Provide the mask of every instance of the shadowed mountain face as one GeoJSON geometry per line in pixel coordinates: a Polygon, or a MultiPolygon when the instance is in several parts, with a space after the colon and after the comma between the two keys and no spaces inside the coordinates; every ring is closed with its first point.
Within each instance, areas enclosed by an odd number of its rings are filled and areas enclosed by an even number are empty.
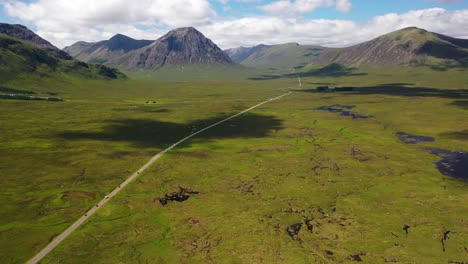
{"type": "Polygon", "coordinates": [[[151,41],[143,40],[137,41],[122,35],[117,35],[108,41],[103,41],[96,43],[91,43],[79,42],[65,49],[68,52],[74,57],[78,59],[90,62],[99,62],[131,71],[143,69],[146,70],[156,70],[165,67],[174,67],[188,65],[193,65],[234,64],[227,54],[223,52],[220,48],[193,27],[186,27],[173,30],[155,41],[151,41]]]}
{"type": "Polygon", "coordinates": [[[52,45],[51,43],[44,39],[39,36],[24,26],[22,25],[15,25],[3,23],[0,23],[0,33],[11,37],[17,39],[29,42],[35,46],[45,51],[49,54],[59,59],[71,60],[73,58],[65,52],[52,45]]]}
{"type": "Polygon", "coordinates": [[[468,58],[468,40],[458,39],[420,29],[415,27],[400,30],[384,35],[373,40],[356,45],[348,48],[340,49],[331,49],[323,53],[317,61],[319,63],[327,63],[331,62],[345,65],[362,66],[413,66],[435,63],[445,60],[452,60],[461,64],[461,66],[466,65],[468,58]]]}
{"type": "Polygon", "coordinates": [[[89,62],[104,63],[110,59],[116,56],[121,56],[128,52],[141,48],[148,45],[154,41],[148,40],[136,40],[120,34],[118,34],[108,40],[102,41],[96,43],[78,42],[68,47],[65,47],[63,50],[75,58],[82,61],[89,62]]]}

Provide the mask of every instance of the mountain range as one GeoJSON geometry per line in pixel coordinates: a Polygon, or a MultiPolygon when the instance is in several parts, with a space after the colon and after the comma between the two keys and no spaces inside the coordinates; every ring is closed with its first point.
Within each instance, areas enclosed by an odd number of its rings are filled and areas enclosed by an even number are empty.
{"type": "Polygon", "coordinates": [[[328,48],[316,46],[300,45],[296,43],[270,46],[260,45],[250,48],[242,47],[225,50],[235,62],[252,67],[289,69],[300,68],[308,64],[329,64],[334,63],[349,66],[419,66],[434,63],[447,62],[455,65],[468,66],[468,40],[454,38],[440,34],[434,33],[414,27],[406,28],[384,35],[372,40],[346,48],[328,48]]]}
{"type": "Polygon", "coordinates": [[[286,71],[299,70],[308,65],[324,65],[337,64],[356,67],[379,66],[414,66],[443,64],[453,67],[468,67],[468,40],[454,38],[413,27],[402,29],[360,44],[345,48],[329,48],[311,45],[300,45],[296,43],[289,43],[278,45],[260,45],[252,47],[239,47],[223,51],[214,43],[193,27],[176,28],[156,40],[137,40],[118,34],[107,40],[91,43],[80,41],[62,50],[59,49],[24,26],[0,23],[0,72],[29,72],[44,71],[44,67],[50,71],[60,71],[83,74],[95,78],[118,78],[125,76],[115,68],[129,72],[143,71],[150,72],[166,68],[177,68],[182,69],[187,66],[235,66],[239,64],[253,68],[273,69],[286,71]]]}
{"type": "Polygon", "coordinates": [[[122,35],[117,35],[108,40],[95,43],[87,43],[79,42],[63,49],[76,58],[81,59],[87,62],[101,62],[107,65],[130,71],[139,70],[156,70],[166,67],[175,67],[189,65],[214,65],[219,64],[226,65],[230,65],[234,64],[230,57],[225,53],[214,43],[193,27],[177,28],[169,32],[155,41],[139,40],[135,40],[122,35]]]}

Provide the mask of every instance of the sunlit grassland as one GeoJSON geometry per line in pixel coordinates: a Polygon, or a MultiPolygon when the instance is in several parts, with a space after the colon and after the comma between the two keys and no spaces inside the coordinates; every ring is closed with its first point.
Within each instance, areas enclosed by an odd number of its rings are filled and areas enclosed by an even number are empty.
{"type": "Polygon", "coordinates": [[[101,81],[63,80],[59,82],[44,80],[9,84],[13,88],[45,92],[51,90],[67,100],[58,103],[4,100],[0,102],[3,117],[0,121],[2,191],[1,224],[1,262],[21,263],[34,255],[55,235],[59,233],[156,153],[183,137],[220,119],[294,88],[294,93],[205,132],[170,152],[120,194],[102,208],[95,216],[48,256],[43,263],[188,262],[207,263],[319,263],[351,261],[349,256],[358,254],[367,264],[395,260],[402,263],[441,263],[465,260],[468,237],[465,215],[468,210],[466,182],[441,175],[433,163],[439,158],[428,153],[423,147],[429,146],[468,151],[467,137],[466,96],[453,97],[435,90],[432,94],[410,94],[407,89],[427,88],[449,90],[468,90],[466,73],[456,70],[442,72],[421,68],[401,69],[358,69],[367,75],[303,76],[300,88],[295,77],[258,81],[249,80],[229,81],[166,82],[149,80],[101,81]],[[372,119],[358,120],[312,109],[321,105],[355,104],[353,111],[376,116],[372,119]],[[157,200],[180,186],[201,192],[182,202],[172,202],[163,207],[157,200]],[[324,84],[335,86],[369,87],[369,92],[349,93],[314,93],[307,90],[324,84]],[[398,131],[435,137],[438,141],[421,145],[404,145],[394,135],[398,131]],[[286,230],[290,225],[303,223],[298,240],[291,239],[286,230]],[[443,253],[441,242],[442,234],[449,229],[452,233],[443,253]],[[384,89],[377,93],[370,87],[385,88],[391,84],[399,94],[384,89]],[[310,232],[304,222],[310,221],[314,229],[310,232]],[[405,225],[411,226],[407,235],[401,227],[405,225]],[[144,104],[148,101],[157,101],[154,105],[144,104]]]}

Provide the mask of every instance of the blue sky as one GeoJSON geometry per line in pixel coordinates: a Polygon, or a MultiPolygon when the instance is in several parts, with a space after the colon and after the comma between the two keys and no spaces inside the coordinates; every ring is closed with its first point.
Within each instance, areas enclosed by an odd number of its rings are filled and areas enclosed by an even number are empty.
{"type": "MultiPolygon", "coordinates": [[[[390,13],[403,13],[411,10],[428,9],[428,8],[441,7],[448,10],[456,10],[468,8],[468,1],[457,1],[453,2],[449,1],[425,0],[352,0],[353,9],[351,12],[347,13],[340,12],[332,8],[320,8],[304,15],[304,17],[309,18],[340,19],[348,19],[358,21],[364,21],[370,19],[375,16],[390,13]]],[[[274,0],[254,1],[250,2],[230,1],[225,5],[220,1],[212,0],[213,5],[218,13],[223,16],[234,17],[239,17],[249,15],[260,15],[266,13],[256,8],[257,6],[275,2],[274,0]],[[230,7],[228,10],[225,10],[226,5],[230,7]]]]}
{"type": "Polygon", "coordinates": [[[0,0],[0,21],[8,23],[22,23],[61,48],[80,40],[91,42],[109,38],[118,33],[141,39],[156,39],[171,29],[183,26],[194,26],[223,48],[239,46],[250,46],[262,43],[267,44],[278,44],[288,42],[297,42],[303,44],[312,44],[336,47],[349,46],[407,26],[416,26],[440,33],[462,38],[468,38],[468,0],[307,0],[134,0],[130,1],[116,0],[99,1],[93,0],[24,0],[18,1],[0,0]]]}

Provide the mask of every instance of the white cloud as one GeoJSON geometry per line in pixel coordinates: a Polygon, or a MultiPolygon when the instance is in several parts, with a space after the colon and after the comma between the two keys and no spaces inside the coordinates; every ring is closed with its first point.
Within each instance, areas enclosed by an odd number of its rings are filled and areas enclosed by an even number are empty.
{"type": "Polygon", "coordinates": [[[112,33],[134,32],[134,35],[145,35],[133,26],[139,24],[152,25],[156,28],[162,25],[172,27],[206,24],[216,15],[208,0],[135,0],[131,1],[123,0],[76,0],[72,1],[66,0],[40,0],[29,3],[14,1],[8,1],[3,4],[7,13],[11,16],[35,24],[40,34],[60,47],[78,39],[91,40],[98,36],[106,36],[112,33]],[[107,32],[109,28],[119,30],[119,32],[107,32]]]}
{"type": "MultiPolygon", "coordinates": [[[[309,19],[299,16],[293,17],[268,15],[237,18],[218,17],[207,0],[134,0],[130,2],[122,0],[76,0],[72,1],[58,0],[39,0],[33,3],[11,2],[4,4],[9,15],[35,25],[37,29],[37,33],[59,47],[63,47],[80,40],[93,41],[107,39],[117,33],[124,34],[134,38],[156,39],[172,28],[193,25],[221,47],[251,46],[259,44],[277,44],[292,42],[338,47],[347,46],[369,40],[380,35],[405,27],[414,26],[455,37],[468,38],[468,9],[453,11],[437,8],[410,11],[402,14],[392,13],[375,17],[365,22],[357,22],[349,20],[309,19]]],[[[347,12],[352,6],[345,4],[349,1],[332,0],[332,5],[347,12]]],[[[311,10],[316,7],[311,2],[299,0],[293,3],[310,3],[299,10],[311,10]]]]}
{"type": "Polygon", "coordinates": [[[411,11],[403,14],[393,13],[375,17],[368,22],[356,22],[348,20],[335,20],[275,17],[271,16],[253,17],[220,21],[199,28],[216,43],[222,47],[253,46],[261,43],[266,44],[278,44],[290,42],[297,42],[303,44],[311,44],[332,47],[341,47],[353,45],[405,27],[416,26],[427,30],[461,38],[468,38],[468,10],[449,11],[440,8],[411,11]]]}
{"type": "Polygon", "coordinates": [[[352,4],[347,0],[297,0],[293,1],[289,0],[280,0],[258,7],[258,8],[270,14],[277,15],[289,16],[293,16],[298,14],[302,14],[311,12],[321,7],[334,7],[338,10],[342,12],[350,12],[352,8],[352,4]]]}

